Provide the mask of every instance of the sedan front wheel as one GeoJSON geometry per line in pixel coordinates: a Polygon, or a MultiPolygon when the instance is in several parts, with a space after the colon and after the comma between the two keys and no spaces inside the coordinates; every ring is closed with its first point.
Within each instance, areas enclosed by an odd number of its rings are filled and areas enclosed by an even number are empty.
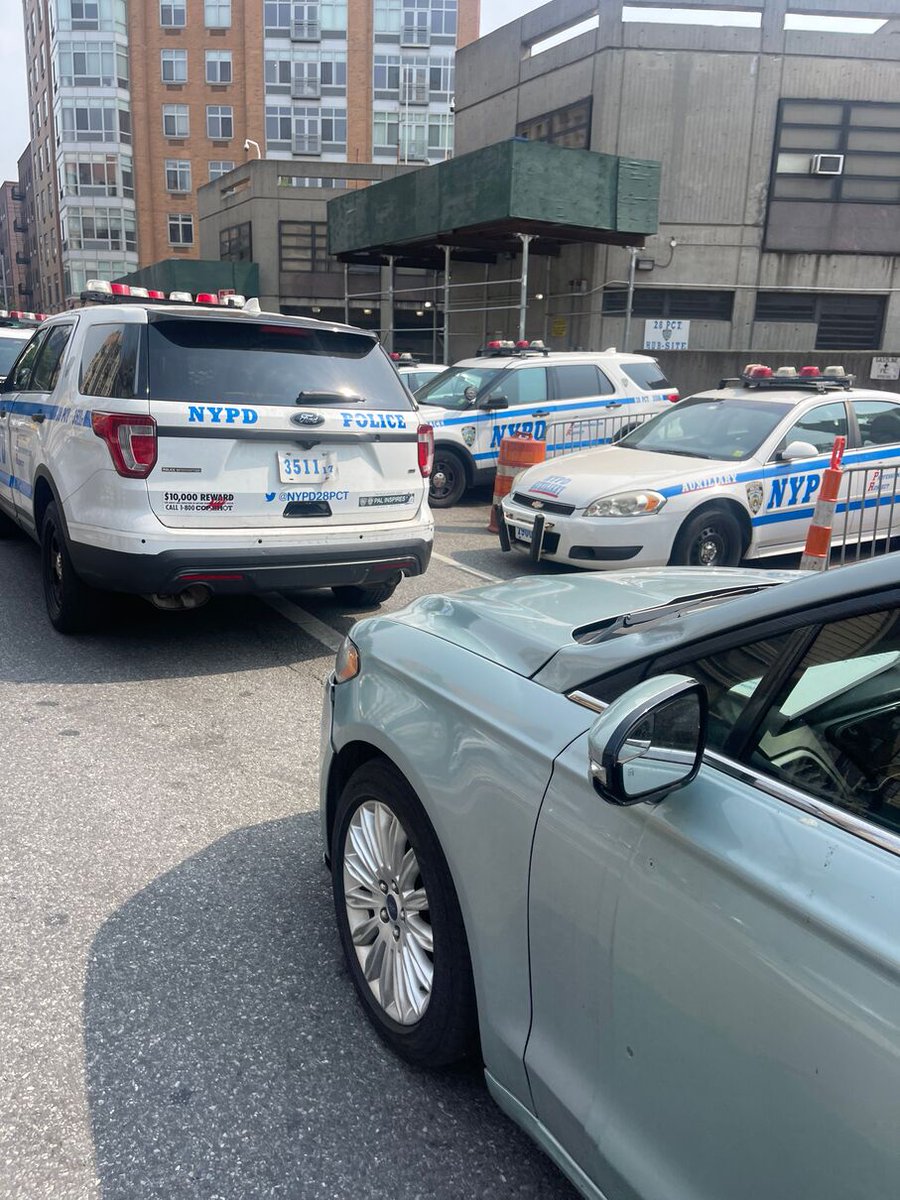
{"type": "Polygon", "coordinates": [[[344,788],[338,804],[332,838],[332,866],[335,909],[345,957],[360,1000],[381,1037],[402,1057],[421,1066],[442,1066],[467,1056],[476,1044],[475,998],[467,940],[453,882],[433,830],[408,782],[389,764],[373,760],[358,768],[344,788]]]}

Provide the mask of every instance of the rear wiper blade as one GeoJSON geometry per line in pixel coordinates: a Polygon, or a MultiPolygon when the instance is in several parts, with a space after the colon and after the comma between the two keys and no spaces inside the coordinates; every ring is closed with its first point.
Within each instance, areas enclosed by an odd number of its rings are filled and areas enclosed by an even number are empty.
{"type": "Polygon", "coordinates": [[[329,403],[358,404],[364,402],[363,397],[356,395],[348,395],[342,392],[323,390],[304,390],[299,392],[294,402],[298,404],[313,403],[329,403]]]}
{"type": "Polygon", "coordinates": [[[748,595],[773,587],[773,583],[759,583],[737,588],[723,588],[690,596],[678,597],[670,601],[645,609],[627,613],[591,626],[584,626],[573,631],[573,639],[582,644],[596,644],[641,625],[669,617],[679,616],[692,610],[725,599],[748,595]]]}

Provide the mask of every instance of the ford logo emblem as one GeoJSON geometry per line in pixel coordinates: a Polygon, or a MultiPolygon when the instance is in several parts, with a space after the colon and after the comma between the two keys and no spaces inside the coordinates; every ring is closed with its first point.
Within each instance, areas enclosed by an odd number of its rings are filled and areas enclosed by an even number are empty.
{"type": "Polygon", "coordinates": [[[323,415],[317,412],[305,411],[301,411],[292,415],[290,419],[293,424],[305,426],[317,426],[323,424],[325,419],[323,415]]]}

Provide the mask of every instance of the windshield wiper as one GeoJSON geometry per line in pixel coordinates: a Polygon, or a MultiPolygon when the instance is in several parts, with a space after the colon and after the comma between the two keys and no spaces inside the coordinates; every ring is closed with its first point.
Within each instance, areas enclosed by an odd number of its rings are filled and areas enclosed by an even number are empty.
{"type": "Polygon", "coordinates": [[[678,616],[695,609],[727,599],[751,594],[776,586],[772,583],[760,583],[737,588],[722,588],[691,596],[680,597],[649,608],[632,612],[601,622],[597,625],[584,627],[573,631],[573,639],[583,645],[596,644],[622,633],[628,632],[638,626],[667,617],[678,616]]]}
{"type": "Polygon", "coordinates": [[[294,402],[298,404],[313,403],[323,403],[328,404],[332,403],[355,404],[364,403],[363,397],[356,395],[347,395],[341,392],[325,390],[304,390],[299,392],[294,402]]]}

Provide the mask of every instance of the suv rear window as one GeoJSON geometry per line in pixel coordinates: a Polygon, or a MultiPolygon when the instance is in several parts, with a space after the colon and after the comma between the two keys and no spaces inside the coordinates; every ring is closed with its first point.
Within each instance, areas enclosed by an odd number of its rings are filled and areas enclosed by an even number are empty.
{"type": "Polygon", "coordinates": [[[644,390],[650,391],[668,389],[672,386],[655,362],[634,362],[620,364],[623,371],[637,386],[644,390]]]}
{"type": "Polygon", "coordinates": [[[227,399],[250,400],[258,404],[292,406],[299,403],[311,407],[326,403],[382,410],[409,410],[413,405],[392,364],[379,344],[365,334],[297,326],[226,320],[159,317],[149,322],[149,375],[151,398],[203,404],[227,399]]]}

